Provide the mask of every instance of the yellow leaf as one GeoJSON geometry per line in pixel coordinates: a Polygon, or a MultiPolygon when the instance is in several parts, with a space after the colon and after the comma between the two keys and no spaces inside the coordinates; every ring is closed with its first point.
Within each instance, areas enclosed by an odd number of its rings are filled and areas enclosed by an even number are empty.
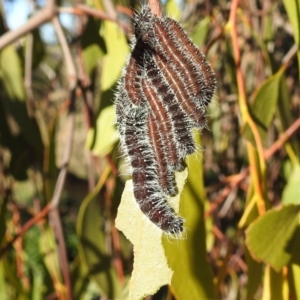
{"type": "Polygon", "coordinates": [[[86,147],[92,150],[93,154],[98,156],[103,157],[109,153],[112,149],[115,143],[119,139],[116,131],[115,122],[116,117],[115,116],[115,106],[110,106],[103,109],[100,114],[97,118],[95,129],[93,128],[89,129],[86,140],[86,147]]]}
{"type": "Polygon", "coordinates": [[[109,90],[107,89],[111,88],[118,78],[120,76],[122,68],[125,64],[126,58],[129,52],[129,47],[126,40],[124,33],[122,32],[117,24],[110,21],[103,21],[103,30],[102,35],[105,40],[107,49],[107,53],[103,59],[103,70],[101,78],[101,87],[102,91],[109,90]]]}
{"type": "MultiPolygon", "coordinates": [[[[134,263],[132,276],[129,283],[129,300],[138,300],[148,295],[152,295],[162,286],[171,283],[173,272],[168,266],[167,261],[162,243],[162,231],[155,225],[143,214],[134,198],[132,180],[126,182],[126,185],[123,193],[116,220],[116,227],[124,233],[127,238],[131,241],[134,247],[134,263]]],[[[188,172],[186,171],[176,174],[176,180],[179,191],[177,196],[169,199],[170,204],[178,213],[179,207],[179,202],[180,194],[183,188],[188,172]]]]}

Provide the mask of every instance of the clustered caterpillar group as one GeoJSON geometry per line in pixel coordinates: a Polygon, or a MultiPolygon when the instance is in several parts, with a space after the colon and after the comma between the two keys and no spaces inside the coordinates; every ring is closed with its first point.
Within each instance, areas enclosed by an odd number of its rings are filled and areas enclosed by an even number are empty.
{"type": "Polygon", "coordinates": [[[196,147],[192,135],[192,128],[203,128],[205,124],[205,113],[215,91],[216,82],[214,73],[204,56],[192,42],[177,22],[165,16],[159,17],[152,14],[149,6],[145,6],[134,16],[135,32],[135,40],[132,45],[132,51],[120,81],[116,98],[117,124],[120,135],[121,145],[131,166],[134,191],[134,196],[142,211],[151,221],[168,234],[177,235],[182,232],[184,222],[167,202],[167,196],[175,196],[178,192],[175,180],[175,171],[181,171],[185,168],[183,162],[186,156],[196,152],[196,147]]]}

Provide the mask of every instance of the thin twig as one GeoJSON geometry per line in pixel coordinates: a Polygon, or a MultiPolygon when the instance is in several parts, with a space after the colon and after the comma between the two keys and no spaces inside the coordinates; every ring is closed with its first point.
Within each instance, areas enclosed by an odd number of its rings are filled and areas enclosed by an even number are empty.
{"type": "Polygon", "coordinates": [[[51,225],[54,231],[58,244],[60,265],[67,291],[67,299],[72,300],[72,294],[71,281],[69,272],[65,241],[60,217],[58,207],[67,173],[67,169],[71,153],[72,140],[74,128],[75,110],[75,101],[76,97],[75,93],[77,84],[77,78],[75,65],[73,61],[70,49],[63,31],[57,16],[55,16],[52,21],[58,37],[61,46],[65,61],[67,74],[69,85],[69,97],[70,103],[67,121],[67,126],[66,135],[67,139],[62,161],[62,165],[56,184],[53,196],[51,202],[51,211],[49,215],[51,225]]]}
{"type": "Polygon", "coordinates": [[[13,239],[8,242],[0,251],[0,259],[12,246],[15,242],[27,232],[30,228],[38,223],[46,217],[50,210],[50,205],[47,205],[43,210],[31,219],[25,223],[23,227],[20,230],[17,235],[14,236],[13,239]]]}
{"type": "Polygon", "coordinates": [[[30,18],[26,23],[19,28],[15,30],[11,31],[9,31],[0,37],[0,50],[17,39],[28,33],[32,31],[41,25],[49,21],[56,15],[57,11],[56,7],[55,2],[54,0],[47,0],[46,6],[39,12],[35,15],[30,18]]]}
{"type": "Polygon", "coordinates": [[[67,13],[79,15],[86,15],[94,17],[102,20],[106,20],[110,21],[115,22],[123,29],[125,33],[129,35],[132,34],[132,30],[130,25],[115,18],[115,17],[108,14],[104,12],[87,6],[83,4],[78,4],[74,7],[59,7],[58,10],[61,13],[67,13]]]}
{"type": "Polygon", "coordinates": [[[224,31],[225,30],[221,29],[219,31],[213,39],[209,41],[207,45],[204,46],[203,52],[206,56],[207,54],[214,44],[220,40],[224,35],[224,31]]]}
{"type": "Polygon", "coordinates": [[[74,90],[76,88],[77,82],[77,77],[75,64],[72,58],[72,55],[69,47],[64,33],[57,16],[55,16],[52,21],[54,27],[60,43],[64,57],[65,60],[68,79],[69,85],[69,92],[74,90]]]}
{"type": "Polygon", "coordinates": [[[289,64],[291,60],[296,54],[298,50],[298,48],[297,44],[294,44],[282,59],[283,65],[285,65],[289,64]]]}
{"type": "Polygon", "coordinates": [[[160,2],[157,0],[149,0],[149,6],[153,14],[159,17],[163,16],[162,15],[161,7],[160,6],[160,2]]]}
{"type": "Polygon", "coordinates": [[[59,7],[58,10],[61,13],[68,13],[80,15],[88,15],[104,20],[116,21],[110,15],[102,11],[95,9],[83,4],[78,4],[74,7],[59,7]]]}
{"type": "Polygon", "coordinates": [[[289,139],[290,139],[293,134],[300,128],[300,118],[298,118],[285,132],[281,134],[279,138],[269,149],[265,150],[264,155],[266,159],[268,159],[272,156],[273,156],[275,152],[276,152],[283,147],[284,143],[289,139]]]}
{"type": "Polygon", "coordinates": [[[206,213],[205,211],[205,218],[206,218],[212,214],[218,207],[228,196],[234,188],[235,188],[239,185],[241,181],[245,179],[249,173],[249,168],[247,168],[240,173],[233,177],[235,178],[228,184],[230,185],[225,188],[224,188],[219,197],[212,203],[211,204],[209,209],[206,213]]]}
{"type": "Polygon", "coordinates": [[[120,13],[128,15],[129,17],[133,17],[134,14],[132,9],[131,8],[119,5],[116,5],[116,10],[120,13]]]}
{"type": "Polygon", "coordinates": [[[61,26],[57,17],[53,18],[53,24],[59,39],[65,59],[69,85],[69,99],[70,101],[69,112],[67,120],[67,126],[66,135],[67,139],[63,156],[61,169],[58,177],[51,203],[52,208],[57,207],[59,203],[60,197],[66,177],[68,164],[70,158],[71,152],[72,140],[74,125],[74,119],[75,117],[74,112],[75,96],[75,92],[77,81],[76,71],[74,63],[71,54],[70,50],[63,32],[61,26]]]}
{"type": "MultiPolygon", "coordinates": [[[[238,174],[229,176],[224,179],[223,183],[229,184],[224,189],[221,194],[210,206],[209,210],[205,214],[205,218],[211,215],[218,207],[228,196],[232,190],[237,187],[240,183],[242,181],[248,176],[249,172],[249,167],[238,174]]],[[[288,139],[290,139],[295,132],[300,129],[300,117],[284,132],[280,136],[273,144],[270,148],[264,151],[264,156],[266,160],[269,160],[277,151],[281,149],[288,139]]]]}
{"type": "Polygon", "coordinates": [[[58,256],[60,264],[60,268],[63,276],[66,289],[67,298],[65,299],[71,300],[73,299],[72,292],[71,280],[69,272],[68,260],[67,256],[65,240],[62,228],[62,225],[60,216],[59,211],[57,207],[53,208],[52,207],[49,213],[49,218],[51,226],[55,235],[55,238],[57,242],[58,246],[58,256]]]}
{"type": "Polygon", "coordinates": [[[113,20],[117,20],[117,13],[113,4],[111,0],[103,0],[103,4],[105,8],[106,11],[111,18],[113,18],[113,20]]]}

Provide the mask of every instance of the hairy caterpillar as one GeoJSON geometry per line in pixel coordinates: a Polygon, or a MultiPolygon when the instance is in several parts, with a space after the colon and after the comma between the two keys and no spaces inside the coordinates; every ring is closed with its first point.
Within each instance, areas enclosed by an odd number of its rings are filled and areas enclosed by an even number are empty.
{"type": "Polygon", "coordinates": [[[166,158],[164,154],[164,148],[159,131],[158,124],[152,112],[149,116],[147,124],[149,137],[153,150],[155,159],[157,163],[158,182],[164,194],[170,196],[174,196],[178,194],[178,190],[176,185],[174,172],[170,171],[168,167],[168,163],[166,158]]]}
{"type": "Polygon", "coordinates": [[[201,85],[202,89],[200,95],[196,95],[197,102],[200,106],[207,105],[211,100],[215,91],[216,87],[216,82],[215,75],[209,63],[206,59],[204,55],[193,43],[188,37],[180,25],[174,20],[166,17],[165,20],[166,25],[170,34],[171,38],[178,49],[182,49],[182,54],[189,58],[194,67],[198,74],[197,76],[199,85],[201,85]]]}
{"type": "Polygon", "coordinates": [[[148,136],[146,120],[148,120],[148,115],[149,115],[145,109],[141,110],[133,108],[127,117],[126,121],[125,138],[125,143],[132,168],[132,177],[134,189],[134,196],[142,211],[150,220],[165,232],[173,234],[179,234],[183,228],[183,219],[177,216],[174,211],[169,205],[158,184],[157,165],[157,161],[155,160],[148,136]]]}
{"type": "MultiPolygon", "coordinates": [[[[161,112],[165,111],[165,122],[171,122],[170,131],[170,135],[172,131],[172,136],[175,141],[174,150],[176,148],[180,158],[185,158],[186,156],[195,152],[195,145],[192,136],[191,131],[191,127],[188,121],[185,112],[181,108],[179,103],[177,99],[177,96],[167,84],[164,77],[162,76],[163,72],[156,67],[154,60],[149,60],[146,66],[146,75],[151,83],[152,89],[156,95],[156,97],[149,97],[148,101],[153,108],[156,107],[157,112],[161,112]]],[[[170,162],[171,168],[174,165],[170,162]]],[[[174,167],[173,170],[178,171],[174,167]]]]}
{"type": "Polygon", "coordinates": [[[142,83],[143,89],[144,94],[158,123],[158,128],[164,144],[164,148],[165,156],[171,166],[175,169],[177,167],[181,169],[181,160],[178,154],[176,146],[176,141],[175,141],[172,129],[172,124],[168,116],[168,112],[159,98],[159,97],[152,84],[150,84],[148,80],[143,79],[142,83]]]}
{"type": "Polygon", "coordinates": [[[175,196],[178,192],[174,177],[174,172],[183,170],[183,161],[186,156],[196,152],[196,147],[192,135],[192,127],[203,128],[205,124],[205,117],[206,107],[211,100],[215,90],[216,82],[214,73],[204,56],[191,41],[177,22],[164,16],[160,17],[154,16],[146,4],[134,17],[135,37],[132,47],[132,52],[128,60],[118,87],[118,92],[116,96],[117,123],[122,147],[127,156],[132,169],[132,176],[135,199],[144,214],[155,224],[166,233],[178,235],[183,229],[183,219],[175,214],[174,210],[168,204],[166,196],[175,196]]]}

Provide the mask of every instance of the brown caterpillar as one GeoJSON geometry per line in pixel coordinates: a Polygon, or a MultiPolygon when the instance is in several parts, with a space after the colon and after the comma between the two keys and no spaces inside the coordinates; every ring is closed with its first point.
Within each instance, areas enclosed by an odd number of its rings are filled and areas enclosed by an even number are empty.
{"type": "Polygon", "coordinates": [[[181,164],[181,158],[177,150],[176,143],[174,137],[172,128],[172,124],[169,119],[167,110],[163,105],[156,92],[152,84],[149,84],[149,81],[143,78],[142,83],[142,89],[145,96],[154,115],[157,122],[159,131],[161,136],[163,140],[164,150],[166,159],[173,169],[182,169],[181,164]]]}
{"type": "Polygon", "coordinates": [[[125,143],[132,168],[132,177],[134,189],[134,196],[142,211],[151,221],[164,231],[171,234],[179,234],[183,229],[183,219],[175,214],[174,210],[171,208],[162,192],[158,183],[159,182],[157,172],[158,167],[150,143],[147,132],[147,127],[145,122],[148,118],[148,114],[145,109],[142,110],[135,108],[129,113],[126,119],[125,138],[125,143]]]}
{"type": "Polygon", "coordinates": [[[166,83],[161,71],[155,66],[154,60],[148,60],[146,66],[146,73],[149,80],[154,93],[156,93],[156,97],[149,98],[151,102],[148,101],[152,107],[161,112],[165,111],[166,122],[171,122],[170,130],[172,130],[172,136],[175,143],[176,148],[180,158],[183,158],[190,154],[195,153],[195,144],[191,132],[191,127],[183,110],[182,110],[174,92],[172,90],[166,83]]]}
{"type": "Polygon", "coordinates": [[[131,53],[119,84],[116,102],[118,130],[120,134],[121,144],[131,166],[134,192],[134,196],[142,211],[150,220],[166,233],[178,236],[183,229],[183,219],[177,216],[166,200],[166,195],[176,195],[178,192],[176,184],[174,171],[181,171],[183,167],[183,159],[197,150],[191,132],[193,127],[201,128],[205,127],[205,118],[206,106],[210,102],[215,90],[216,82],[214,73],[204,56],[191,41],[178,23],[170,18],[154,16],[147,5],[134,17],[135,31],[135,40],[133,44],[131,53]]]}
{"type": "Polygon", "coordinates": [[[198,102],[200,101],[202,106],[204,104],[206,105],[210,102],[212,98],[216,88],[216,81],[215,74],[211,67],[209,63],[206,59],[204,55],[193,43],[188,37],[180,25],[174,20],[170,18],[165,18],[165,23],[168,30],[171,33],[170,36],[177,48],[182,50],[183,55],[190,58],[190,60],[198,73],[198,82],[201,83],[202,89],[201,93],[198,97],[198,102]]]}
{"type": "Polygon", "coordinates": [[[164,147],[160,136],[159,131],[158,125],[156,120],[152,112],[148,118],[147,122],[147,126],[149,138],[153,149],[154,157],[157,163],[158,182],[164,194],[170,196],[174,196],[178,194],[178,190],[176,185],[174,172],[170,171],[168,167],[168,163],[163,150],[164,147]]]}

